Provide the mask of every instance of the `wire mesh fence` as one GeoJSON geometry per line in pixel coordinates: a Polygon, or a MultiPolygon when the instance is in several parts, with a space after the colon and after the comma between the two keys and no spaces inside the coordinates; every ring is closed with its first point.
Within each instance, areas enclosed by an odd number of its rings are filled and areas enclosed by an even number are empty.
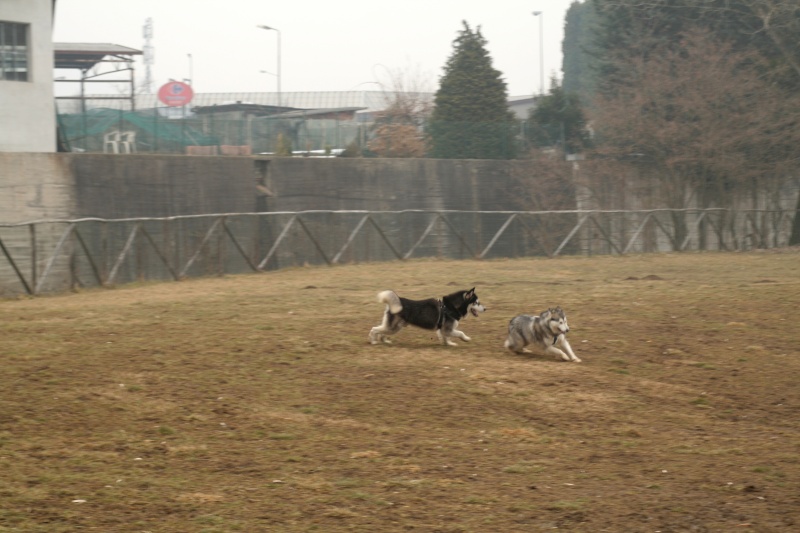
{"type": "Polygon", "coordinates": [[[0,225],[0,295],[37,294],[62,291],[77,287],[108,286],[143,280],[180,280],[184,278],[272,270],[295,266],[387,261],[417,258],[478,259],[571,255],[616,254],[701,250],[741,250],[787,246],[789,240],[794,211],[706,209],[660,210],[622,211],[314,211],[202,215],[161,218],[53,220],[0,225]]]}

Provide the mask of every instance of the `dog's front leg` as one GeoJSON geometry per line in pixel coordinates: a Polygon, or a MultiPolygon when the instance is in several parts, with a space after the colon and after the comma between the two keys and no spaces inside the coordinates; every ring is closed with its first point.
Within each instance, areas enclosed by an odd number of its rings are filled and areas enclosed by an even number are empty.
{"type": "Polygon", "coordinates": [[[572,361],[569,355],[553,345],[549,345],[545,350],[545,353],[556,356],[558,358],[565,361],[572,361]]]}
{"type": "Polygon", "coordinates": [[[546,352],[561,358],[563,361],[582,362],[574,353],[564,335],[560,335],[557,339],[556,344],[560,345],[566,352],[553,345],[547,347],[546,352]]]}
{"type": "Polygon", "coordinates": [[[559,343],[569,356],[571,361],[576,362],[581,362],[581,359],[576,356],[571,347],[571,346],[567,340],[565,335],[561,335],[558,339],[559,343]]]}
{"type": "Polygon", "coordinates": [[[472,339],[469,337],[461,331],[455,328],[459,325],[457,321],[454,325],[452,330],[450,334],[451,336],[460,338],[464,341],[468,342],[472,339]]]}
{"type": "Polygon", "coordinates": [[[449,346],[457,346],[457,344],[449,339],[449,337],[447,334],[443,333],[441,329],[437,329],[436,332],[439,339],[442,344],[449,346]]]}

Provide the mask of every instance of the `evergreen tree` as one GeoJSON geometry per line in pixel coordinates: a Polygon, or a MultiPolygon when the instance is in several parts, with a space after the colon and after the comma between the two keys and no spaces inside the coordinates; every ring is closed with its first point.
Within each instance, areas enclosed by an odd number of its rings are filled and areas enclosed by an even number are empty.
{"type": "Polygon", "coordinates": [[[577,94],[566,92],[556,78],[551,78],[551,88],[549,94],[538,99],[536,107],[531,110],[529,117],[528,137],[534,145],[541,147],[559,147],[565,154],[578,153],[590,145],[590,137],[586,119],[577,94]]]}
{"type": "Polygon", "coordinates": [[[474,32],[464,20],[463,27],[454,42],[454,51],[447,61],[434,102],[434,108],[427,130],[431,143],[430,156],[437,158],[509,159],[515,157],[516,149],[514,135],[516,131],[514,114],[508,109],[506,83],[501,77],[501,72],[493,68],[491,59],[485,47],[487,42],[477,27],[474,32]]]}

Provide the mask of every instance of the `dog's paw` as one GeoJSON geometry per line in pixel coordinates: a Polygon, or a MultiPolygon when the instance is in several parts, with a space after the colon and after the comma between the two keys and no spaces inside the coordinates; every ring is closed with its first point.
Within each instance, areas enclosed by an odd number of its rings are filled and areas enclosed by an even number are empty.
{"type": "Polygon", "coordinates": [[[458,346],[458,344],[452,341],[448,340],[446,342],[447,347],[448,346],[458,346]]]}
{"type": "Polygon", "coordinates": [[[532,354],[533,352],[530,350],[526,348],[524,348],[519,352],[516,353],[532,354]]]}
{"type": "Polygon", "coordinates": [[[583,361],[579,358],[576,357],[572,359],[572,363],[573,362],[579,363],[583,361]]]}
{"type": "Polygon", "coordinates": [[[463,340],[467,342],[471,341],[471,338],[465,335],[463,335],[462,337],[462,341],[463,340]]]}

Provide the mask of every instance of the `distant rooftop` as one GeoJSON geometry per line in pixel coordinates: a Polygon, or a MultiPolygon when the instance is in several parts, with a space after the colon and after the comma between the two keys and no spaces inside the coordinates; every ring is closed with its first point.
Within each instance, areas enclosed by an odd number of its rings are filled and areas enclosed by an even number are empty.
{"type": "Polygon", "coordinates": [[[130,61],[130,56],[138,55],[142,55],[143,51],[119,45],[107,43],[54,43],[54,57],[56,69],[74,69],[87,70],[91,68],[108,56],[117,58],[121,61],[130,61]]]}
{"type": "MultiPolygon", "coordinates": [[[[363,111],[372,112],[384,110],[397,94],[391,91],[309,91],[307,92],[283,92],[280,96],[281,106],[299,109],[325,109],[358,108],[363,111]]],[[[190,105],[192,108],[237,103],[270,106],[276,106],[278,102],[278,94],[274,92],[245,92],[213,93],[195,92],[194,97],[190,105]]],[[[136,98],[136,109],[143,109],[161,106],[156,94],[138,94],[136,98]]],[[[413,93],[423,99],[433,100],[433,93],[413,93]]]]}

